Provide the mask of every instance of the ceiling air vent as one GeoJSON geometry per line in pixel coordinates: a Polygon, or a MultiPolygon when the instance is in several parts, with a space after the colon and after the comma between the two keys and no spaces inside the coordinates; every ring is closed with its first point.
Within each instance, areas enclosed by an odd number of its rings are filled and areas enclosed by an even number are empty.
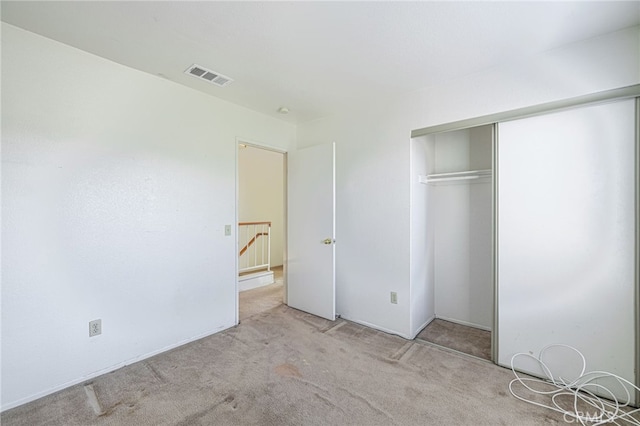
{"type": "Polygon", "coordinates": [[[195,64],[186,69],[185,73],[197,78],[201,79],[221,87],[227,86],[233,82],[233,79],[230,78],[219,73],[205,68],[195,64]]]}

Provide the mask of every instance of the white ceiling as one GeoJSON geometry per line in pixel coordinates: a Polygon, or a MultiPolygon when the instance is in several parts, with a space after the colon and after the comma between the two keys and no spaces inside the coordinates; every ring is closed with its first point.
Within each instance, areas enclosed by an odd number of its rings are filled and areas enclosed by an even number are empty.
{"type": "Polygon", "coordinates": [[[380,102],[419,89],[574,42],[640,24],[640,2],[270,2],[183,2],[179,1],[85,2],[59,2],[1,1],[3,21],[122,64],[165,78],[260,112],[295,123],[311,120],[364,103],[380,102]],[[182,72],[193,63],[215,70],[236,80],[231,85],[221,88],[186,75],[182,72]],[[291,112],[285,116],[276,113],[279,106],[287,106],[291,112]]]}

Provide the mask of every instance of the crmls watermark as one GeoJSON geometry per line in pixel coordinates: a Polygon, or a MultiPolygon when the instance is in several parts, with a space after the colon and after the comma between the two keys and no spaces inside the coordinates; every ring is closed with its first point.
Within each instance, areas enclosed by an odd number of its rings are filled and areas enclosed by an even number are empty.
{"type": "Polygon", "coordinates": [[[603,415],[601,412],[590,414],[592,413],[574,412],[566,412],[563,416],[565,423],[585,423],[589,422],[594,423],[609,423],[613,422],[613,419],[610,419],[603,422],[603,415]]]}

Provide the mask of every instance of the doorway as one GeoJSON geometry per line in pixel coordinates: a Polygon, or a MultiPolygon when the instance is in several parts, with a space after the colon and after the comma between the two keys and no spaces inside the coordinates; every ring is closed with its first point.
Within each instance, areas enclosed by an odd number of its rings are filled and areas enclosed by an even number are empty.
{"type": "Polygon", "coordinates": [[[238,242],[238,318],[239,322],[279,306],[286,300],[286,285],[284,275],[286,237],[286,153],[281,151],[241,141],[238,144],[237,164],[238,168],[237,228],[238,242]]]}

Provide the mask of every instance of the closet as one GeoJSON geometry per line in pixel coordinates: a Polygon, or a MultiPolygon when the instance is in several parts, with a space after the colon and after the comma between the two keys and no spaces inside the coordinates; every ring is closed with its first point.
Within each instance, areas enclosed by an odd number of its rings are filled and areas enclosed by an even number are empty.
{"type": "MultiPolygon", "coordinates": [[[[527,354],[537,358],[543,352],[556,377],[572,379],[580,375],[581,359],[566,346],[578,349],[586,361],[585,371],[606,371],[638,386],[640,375],[640,85],[414,131],[411,142],[411,283],[412,299],[411,324],[419,339],[433,323],[443,320],[491,332],[491,361],[510,369],[514,354],[527,354]]],[[[637,405],[640,400],[640,391],[628,395],[614,379],[599,379],[597,384],[608,387],[619,400],[637,405]]],[[[542,377],[546,375],[539,363],[530,360],[513,366],[516,370],[542,377]]],[[[597,387],[590,390],[609,398],[610,392],[597,387]]]]}
{"type": "Polygon", "coordinates": [[[423,142],[430,145],[426,151],[431,153],[428,174],[418,177],[430,201],[425,214],[431,219],[426,229],[433,250],[433,316],[435,321],[429,324],[419,337],[434,343],[487,359],[491,358],[490,332],[493,326],[494,311],[493,307],[492,250],[492,155],[493,124],[471,128],[435,134],[423,142]],[[484,330],[484,334],[473,329],[484,330]]]}

